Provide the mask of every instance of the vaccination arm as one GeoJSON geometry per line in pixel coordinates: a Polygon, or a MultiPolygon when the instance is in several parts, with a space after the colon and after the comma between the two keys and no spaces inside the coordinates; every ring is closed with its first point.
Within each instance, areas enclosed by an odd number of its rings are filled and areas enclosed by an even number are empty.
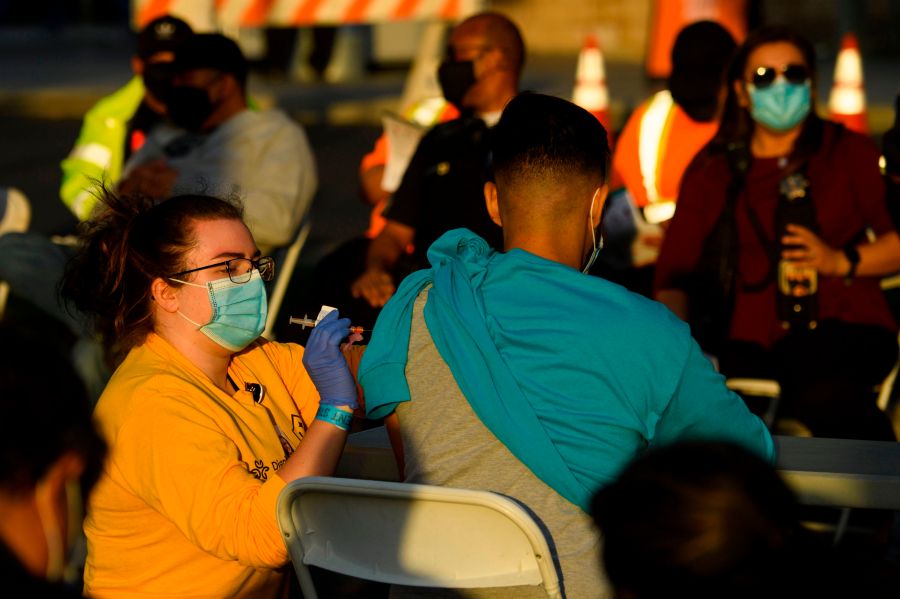
{"type": "Polygon", "coordinates": [[[397,466],[400,481],[405,480],[405,454],[402,439],[399,417],[395,411],[384,417],[384,424],[395,459],[397,466]]]}

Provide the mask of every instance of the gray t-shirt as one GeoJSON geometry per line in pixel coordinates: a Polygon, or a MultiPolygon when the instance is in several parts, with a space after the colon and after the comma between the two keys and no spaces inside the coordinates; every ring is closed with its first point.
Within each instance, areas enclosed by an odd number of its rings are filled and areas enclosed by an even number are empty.
{"type": "Polygon", "coordinates": [[[143,147],[129,159],[124,168],[123,179],[137,166],[153,160],[164,159],[168,166],[178,171],[178,177],[173,186],[172,195],[200,193],[226,198],[237,195],[243,203],[245,220],[263,254],[290,243],[296,234],[300,222],[311,206],[318,180],[314,158],[305,133],[301,126],[279,110],[243,110],[207,134],[188,134],[165,124],[154,128],[143,147]]]}
{"type": "MultiPolygon", "coordinates": [[[[571,599],[589,599],[611,597],[613,593],[601,570],[600,557],[600,538],[589,515],[565,499],[539,479],[488,430],[473,411],[458,387],[449,368],[438,352],[426,327],[422,312],[428,293],[426,289],[416,300],[412,321],[406,374],[412,400],[396,407],[402,432],[406,464],[406,482],[428,484],[493,491],[514,498],[529,508],[552,537],[551,547],[555,547],[565,596],[571,599]]],[[[391,597],[454,597],[527,599],[533,597],[547,597],[540,586],[491,589],[440,591],[394,587],[391,597]]]]}

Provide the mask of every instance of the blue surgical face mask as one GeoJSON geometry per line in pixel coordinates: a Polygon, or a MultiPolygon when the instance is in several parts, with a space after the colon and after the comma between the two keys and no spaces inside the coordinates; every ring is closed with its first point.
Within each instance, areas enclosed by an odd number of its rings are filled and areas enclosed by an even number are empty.
{"type": "Polygon", "coordinates": [[[802,83],[790,83],[781,77],[766,88],[758,88],[752,84],[747,85],[751,101],[751,115],[753,120],[775,131],[787,131],[799,124],[807,117],[811,108],[811,90],[809,81],[802,83]]]}
{"type": "Polygon", "coordinates": [[[171,279],[190,286],[207,288],[213,312],[210,322],[201,325],[179,311],[180,316],[197,327],[204,334],[218,344],[230,351],[236,352],[241,350],[258,338],[264,329],[267,317],[267,298],[264,284],[259,271],[253,269],[250,280],[245,283],[235,283],[227,277],[202,284],[192,283],[175,279],[171,279]]]}

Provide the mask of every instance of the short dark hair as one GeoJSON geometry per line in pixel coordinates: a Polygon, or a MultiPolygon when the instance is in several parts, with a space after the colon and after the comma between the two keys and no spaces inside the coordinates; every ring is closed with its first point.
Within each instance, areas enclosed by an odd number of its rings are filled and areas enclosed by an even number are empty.
{"type": "Polygon", "coordinates": [[[507,104],[493,132],[493,148],[492,161],[494,174],[499,186],[514,181],[536,180],[540,182],[565,184],[575,179],[590,178],[599,186],[606,182],[610,155],[606,130],[595,117],[581,107],[560,98],[534,93],[526,92],[518,95],[507,104]]]}
{"type": "Polygon", "coordinates": [[[35,333],[5,324],[0,326],[0,413],[4,414],[0,420],[0,489],[11,495],[30,492],[58,459],[69,451],[84,459],[85,469],[82,481],[85,493],[99,476],[107,447],[94,427],[87,395],[67,356],[50,341],[38,338],[35,333]]]}
{"type": "Polygon", "coordinates": [[[640,598],[679,596],[702,597],[749,597],[762,596],[804,556],[794,551],[803,537],[794,497],[771,465],[740,447],[726,442],[683,442],[651,451],[631,463],[612,484],[600,490],[593,499],[591,512],[604,538],[604,562],[609,579],[616,588],[627,589],[640,598]]]}
{"type": "Polygon", "coordinates": [[[675,102],[685,110],[692,119],[705,122],[713,119],[717,114],[720,90],[724,82],[726,70],[737,46],[731,34],[718,23],[711,21],[701,21],[690,24],[681,30],[675,40],[672,51],[672,70],[669,80],[669,89],[675,102]]]}

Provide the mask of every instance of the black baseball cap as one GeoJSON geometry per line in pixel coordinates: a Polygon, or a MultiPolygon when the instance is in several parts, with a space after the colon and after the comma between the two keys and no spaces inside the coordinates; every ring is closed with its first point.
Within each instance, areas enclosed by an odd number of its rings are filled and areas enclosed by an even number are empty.
{"type": "Polygon", "coordinates": [[[224,35],[213,33],[206,33],[192,35],[177,47],[173,67],[177,73],[195,69],[208,68],[231,74],[243,85],[248,71],[248,64],[237,43],[224,35]]]}
{"type": "Polygon", "coordinates": [[[174,52],[176,47],[193,34],[191,27],[184,20],[168,15],[164,15],[149,22],[140,32],[137,37],[137,55],[142,59],[147,59],[160,52],[174,52]]]}

